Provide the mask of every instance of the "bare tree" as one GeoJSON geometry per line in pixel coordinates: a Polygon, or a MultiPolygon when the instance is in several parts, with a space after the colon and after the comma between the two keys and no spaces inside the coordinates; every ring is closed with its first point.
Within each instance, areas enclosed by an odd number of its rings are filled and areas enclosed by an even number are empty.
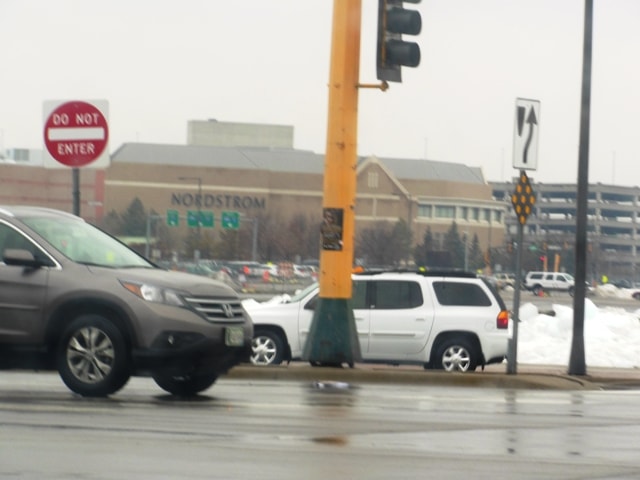
{"type": "Polygon", "coordinates": [[[411,236],[406,224],[402,219],[394,224],[387,222],[377,222],[371,227],[363,229],[358,233],[356,244],[356,257],[363,259],[366,265],[395,266],[399,264],[403,259],[408,259],[410,255],[411,236]]]}

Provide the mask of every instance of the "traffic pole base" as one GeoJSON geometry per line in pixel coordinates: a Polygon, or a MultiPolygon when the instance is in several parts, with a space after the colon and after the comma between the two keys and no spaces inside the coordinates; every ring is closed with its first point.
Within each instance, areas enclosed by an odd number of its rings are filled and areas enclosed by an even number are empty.
{"type": "Polygon", "coordinates": [[[341,367],[343,363],[353,367],[354,363],[361,361],[361,351],[352,308],[348,299],[335,299],[319,298],[313,317],[309,334],[303,350],[302,359],[316,366],[341,367]]]}

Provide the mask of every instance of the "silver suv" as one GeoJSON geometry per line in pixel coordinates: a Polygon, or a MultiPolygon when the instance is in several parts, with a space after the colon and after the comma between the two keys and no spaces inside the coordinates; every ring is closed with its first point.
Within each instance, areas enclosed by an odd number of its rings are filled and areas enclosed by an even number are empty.
{"type": "Polygon", "coordinates": [[[73,391],[84,396],[106,396],[121,389],[132,375],[151,375],[161,388],[175,395],[193,395],[208,388],[234,365],[249,360],[253,327],[236,292],[223,284],[200,276],[167,271],[157,267],[122,243],[76,216],[56,210],[33,207],[7,206],[0,209],[0,368],[57,369],[64,383],[73,391]]]}
{"type": "Polygon", "coordinates": [[[544,292],[555,291],[562,291],[567,292],[572,296],[574,295],[575,285],[575,281],[573,276],[567,273],[536,271],[532,271],[527,273],[524,284],[525,284],[525,288],[531,291],[537,296],[543,295],[544,292]]]}
{"type": "MultiPolygon", "coordinates": [[[[478,366],[503,361],[506,357],[509,337],[509,313],[501,297],[486,279],[464,272],[398,272],[386,271],[353,275],[353,291],[351,300],[363,361],[394,364],[416,364],[448,371],[473,371],[478,366]]],[[[272,301],[262,304],[247,299],[243,302],[254,323],[254,333],[252,362],[257,365],[274,365],[287,360],[300,358],[308,336],[319,293],[318,285],[314,284],[293,297],[279,304],[272,301]]]]}

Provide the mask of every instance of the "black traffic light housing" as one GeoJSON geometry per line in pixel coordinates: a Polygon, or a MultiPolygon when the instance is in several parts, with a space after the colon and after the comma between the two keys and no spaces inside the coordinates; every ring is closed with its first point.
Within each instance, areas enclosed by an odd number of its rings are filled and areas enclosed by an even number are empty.
{"type": "Polygon", "coordinates": [[[421,0],[378,0],[378,27],[377,50],[377,78],[384,81],[401,82],[401,66],[416,67],[420,64],[420,49],[417,43],[404,41],[401,35],[417,35],[421,32],[422,24],[421,14],[417,11],[404,9],[402,3],[420,3],[421,0]]]}

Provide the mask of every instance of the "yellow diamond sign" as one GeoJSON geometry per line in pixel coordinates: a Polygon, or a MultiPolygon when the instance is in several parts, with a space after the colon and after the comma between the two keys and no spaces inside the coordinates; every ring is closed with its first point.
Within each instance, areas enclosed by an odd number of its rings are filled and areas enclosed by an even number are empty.
{"type": "Polygon", "coordinates": [[[534,203],[535,205],[536,198],[528,178],[525,171],[521,171],[519,181],[516,186],[514,191],[511,196],[511,201],[520,224],[523,225],[527,222],[527,217],[531,214],[534,203]]]}

